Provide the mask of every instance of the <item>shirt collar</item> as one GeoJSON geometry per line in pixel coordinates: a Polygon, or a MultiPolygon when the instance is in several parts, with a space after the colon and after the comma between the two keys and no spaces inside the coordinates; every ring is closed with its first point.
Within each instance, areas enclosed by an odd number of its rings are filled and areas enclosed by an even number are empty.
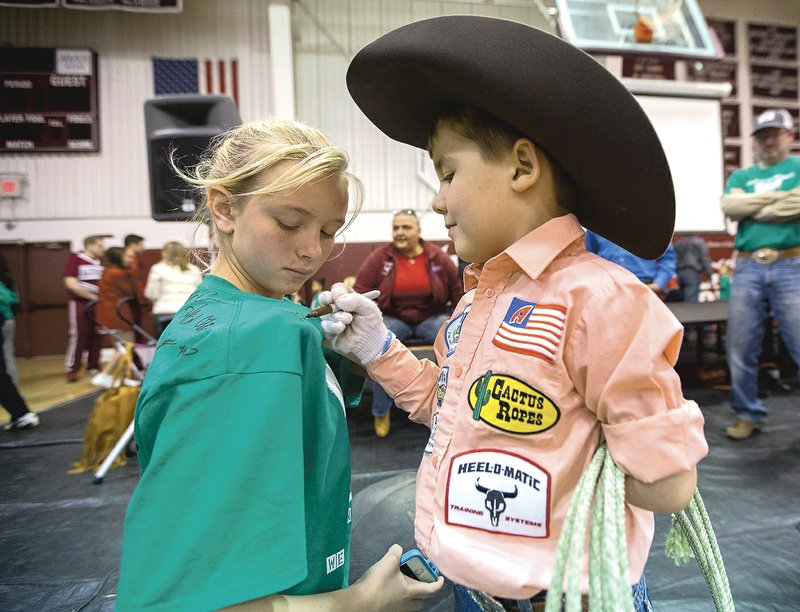
{"type": "Polygon", "coordinates": [[[78,256],[86,261],[95,265],[99,265],[102,264],[102,260],[93,258],[84,252],[80,252],[79,251],[78,256]]]}
{"type": "Polygon", "coordinates": [[[464,276],[465,292],[477,286],[482,270],[486,266],[495,267],[510,263],[509,259],[532,279],[537,279],[542,273],[559,254],[583,234],[583,229],[574,214],[567,214],[562,216],[551,219],[541,226],[534,229],[502,252],[484,264],[471,264],[465,269],[464,276]]]}

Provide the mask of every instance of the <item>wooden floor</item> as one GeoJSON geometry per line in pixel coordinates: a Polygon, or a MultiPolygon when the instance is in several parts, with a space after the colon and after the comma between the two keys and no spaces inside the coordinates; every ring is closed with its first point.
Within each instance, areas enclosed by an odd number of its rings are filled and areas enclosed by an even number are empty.
{"type": "MultiPolygon", "coordinates": [[[[17,365],[20,376],[20,382],[19,389],[32,411],[38,412],[97,391],[99,388],[92,385],[88,377],[83,373],[78,381],[71,383],[66,383],[64,371],[64,356],[54,356],[25,359],[17,359],[17,365]]],[[[5,410],[0,410],[0,424],[8,423],[9,415],[5,410]]]]}

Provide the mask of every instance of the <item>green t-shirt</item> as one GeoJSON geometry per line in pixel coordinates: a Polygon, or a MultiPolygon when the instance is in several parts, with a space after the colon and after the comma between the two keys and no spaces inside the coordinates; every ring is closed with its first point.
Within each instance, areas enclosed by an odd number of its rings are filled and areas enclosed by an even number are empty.
{"type": "Polygon", "coordinates": [[[210,610],[276,593],[300,595],[336,590],[347,586],[351,533],[349,443],[341,389],[324,359],[319,319],[305,319],[308,308],[244,292],[222,279],[209,274],[163,333],[143,384],[136,411],[135,434],[142,474],[126,514],[117,610],[210,610]]]}
{"type": "Polygon", "coordinates": [[[4,283],[0,281],[0,315],[3,320],[9,320],[14,318],[14,314],[13,307],[19,304],[19,298],[16,290],[10,288],[4,283]]]}
{"type": "MultiPolygon", "coordinates": [[[[791,156],[782,162],[773,166],[763,168],[756,164],[744,169],[738,169],[731,174],[725,187],[726,194],[736,187],[746,192],[756,194],[774,191],[787,191],[800,187],[800,156],[791,156]]],[[[800,246],[800,220],[784,223],[767,223],[744,219],[739,222],[734,245],[736,249],[743,251],[753,251],[765,247],[784,249],[800,246]]]]}

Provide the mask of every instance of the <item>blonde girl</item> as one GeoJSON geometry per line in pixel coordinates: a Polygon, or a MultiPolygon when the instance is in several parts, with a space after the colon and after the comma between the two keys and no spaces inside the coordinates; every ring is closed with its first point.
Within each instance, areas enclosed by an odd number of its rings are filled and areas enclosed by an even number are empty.
{"type": "Polygon", "coordinates": [[[358,188],[358,182],[348,171],[348,157],[316,130],[292,120],[268,119],[238,126],[214,143],[206,159],[185,179],[204,191],[205,204],[199,212],[200,221],[208,227],[215,257],[208,274],[163,333],[142,387],[134,421],[142,476],[126,515],[117,610],[209,610],[227,607],[258,610],[415,610],[442,585],[416,582],[398,572],[400,547],[396,545],[357,582],[348,587],[351,520],[349,446],[341,387],[323,358],[323,336],[318,319],[305,319],[308,309],[285,299],[309,280],[331,253],[336,235],[346,223],[349,185],[358,188]]]}

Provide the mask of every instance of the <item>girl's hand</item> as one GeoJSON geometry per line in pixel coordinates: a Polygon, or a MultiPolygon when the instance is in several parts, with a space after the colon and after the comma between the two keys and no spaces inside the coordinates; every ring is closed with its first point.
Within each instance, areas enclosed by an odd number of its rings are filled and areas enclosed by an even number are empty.
{"type": "Polygon", "coordinates": [[[440,576],[436,583],[427,583],[418,581],[401,574],[399,565],[402,549],[398,544],[393,544],[383,558],[366,571],[364,575],[350,588],[357,592],[358,601],[366,604],[365,610],[374,610],[378,612],[400,612],[421,610],[425,600],[435,595],[442,587],[444,583],[444,578],[440,576]]]}

